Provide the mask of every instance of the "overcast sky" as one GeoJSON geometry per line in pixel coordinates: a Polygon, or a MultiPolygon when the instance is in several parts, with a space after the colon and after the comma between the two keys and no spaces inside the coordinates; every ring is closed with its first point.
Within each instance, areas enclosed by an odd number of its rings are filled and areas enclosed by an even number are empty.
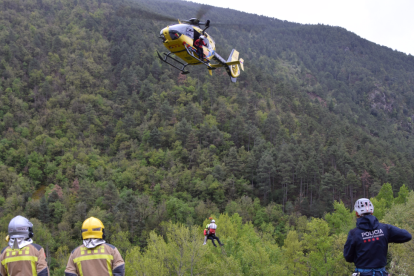
{"type": "Polygon", "coordinates": [[[404,53],[414,55],[414,0],[349,0],[345,1],[329,0],[189,0],[192,2],[201,3],[209,5],[237,10],[245,12],[268,16],[287,21],[305,24],[322,24],[342,27],[370,41],[404,53]]]}

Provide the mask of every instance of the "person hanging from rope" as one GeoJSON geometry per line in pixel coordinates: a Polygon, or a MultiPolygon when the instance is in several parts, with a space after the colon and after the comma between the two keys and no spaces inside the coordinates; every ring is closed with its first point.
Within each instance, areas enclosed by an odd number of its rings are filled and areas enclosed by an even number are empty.
{"type": "Polygon", "coordinates": [[[214,241],[215,240],[217,240],[220,246],[221,246],[225,245],[221,243],[219,239],[215,234],[216,233],[217,225],[215,224],[215,220],[210,217],[211,223],[207,226],[208,232],[207,239],[210,239],[215,247],[217,247],[214,241]]]}
{"type": "Polygon", "coordinates": [[[379,223],[378,219],[373,215],[374,207],[370,200],[365,198],[361,198],[356,201],[354,208],[357,218],[358,216],[356,227],[349,232],[347,240],[344,246],[344,256],[347,262],[354,262],[356,267],[353,275],[366,276],[389,276],[385,269],[387,262],[388,243],[403,243],[411,240],[412,236],[408,231],[388,224],[379,223]]]}

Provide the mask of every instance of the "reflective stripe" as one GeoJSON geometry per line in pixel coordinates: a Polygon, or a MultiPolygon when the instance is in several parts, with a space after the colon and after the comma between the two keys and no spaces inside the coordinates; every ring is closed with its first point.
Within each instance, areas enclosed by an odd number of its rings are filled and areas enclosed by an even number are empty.
{"type": "Polygon", "coordinates": [[[17,257],[12,257],[4,259],[1,263],[5,267],[7,271],[8,269],[6,265],[9,263],[20,261],[31,261],[32,272],[33,276],[37,276],[36,265],[37,260],[38,262],[38,258],[33,256],[21,256],[17,257]]]}
{"type": "Polygon", "coordinates": [[[81,262],[83,261],[101,259],[106,259],[107,263],[108,271],[109,275],[112,276],[112,263],[113,257],[112,255],[104,254],[96,254],[98,255],[93,255],[83,256],[73,259],[74,263],[78,266],[78,271],[79,269],[80,276],[83,276],[83,270],[82,272],[81,262]]]}
{"type": "Polygon", "coordinates": [[[29,254],[29,247],[27,246],[21,249],[14,249],[8,248],[6,251],[6,253],[7,251],[6,256],[9,257],[11,253],[12,256],[18,255],[22,255],[23,253],[27,255],[29,254]]]}
{"type": "MultiPolygon", "coordinates": [[[[92,249],[89,249],[85,247],[84,247],[80,249],[81,251],[81,255],[90,254],[92,253],[92,249]]],[[[93,253],[99,253],[98,251],[100,248],[100,253],[105,253],[105,249],[104,246],[98,246],[93,249],[93,253]]]]}

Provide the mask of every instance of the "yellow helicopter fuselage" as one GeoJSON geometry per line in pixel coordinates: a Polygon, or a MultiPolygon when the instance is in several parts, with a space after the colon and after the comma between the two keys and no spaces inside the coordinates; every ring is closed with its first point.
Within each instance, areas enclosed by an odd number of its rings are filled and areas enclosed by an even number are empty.
{"type": "Polygon", "coordinates": [[[209,71],[210,75],[212,75],[212,70],[223,66],[230,77],[232,82],[236,82],[236,78],[240,75],[240,69],[244,71],[243,63],[243,59],[239,59],[239,52],[233,49],[227,60],[223,58],[217,53],[214,40],[203,30],[197,26],[189,24],[180,24],[169,26],[162,29],[160,33],[160,37],[163,41],[163,45],[168,49],[169,53],[163,53],[163,57],[157,52],[160,60],[179,70],[183,74],[187,74],[190,72],[185,69],[187,65],[197,65],[202,64],[206,66],[209,71]],[[199,57],[196,47],[194,47],[194,43],[202,34],[206,38],[203,40],[207,45],[202,47],[203,49],[203,57],[199,57]],[[175,59],[174,55],[179,58],[180,59],[175,59]],[[214,60],[214,65],[210,62],[214,60]],[[170,60],[174,61],[173,64],[170,60]]]}
{"type": "MultiPolygon", "coordinates": [[[[193,65],[200,64],[200,62],[187,52],[186,45],[191,47],[189,49],[194,51],[196,50],[193,44],[196,39],[203,33],[202,29],[195,26],[184,24],[176,24],[178,25],[169,26],[161,30],[160,35],[163,39],[163,44],[168,50],[187,63],[193,65]]],[[[208,34],[204,32],[205,40],[207,46],[203,46],[203,49],[205,57],[209,62],[214,55],[215,51],[215,42],[208,34]]]]}

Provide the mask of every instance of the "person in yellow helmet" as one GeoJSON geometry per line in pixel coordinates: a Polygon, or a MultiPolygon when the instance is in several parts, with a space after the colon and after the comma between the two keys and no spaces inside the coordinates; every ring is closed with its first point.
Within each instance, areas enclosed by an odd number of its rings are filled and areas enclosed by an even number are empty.
{"type": "Polygon", "coordinates": [[[8,235],[5,240],[8,241],[8,246],[1,251],[0,260],[1,264],[0,267],[0,275],[5,276],[49,276],[49,272],[44,249],[39,245],[33,243],[33,224],[26,218],[21,216],[17,216],[11,220],[8,227],[8,235]]]}
{"type": "Polygon", "coordinates": [[[90,217],[83,222],[81,233],[82,234],[83,244],[72,251],[65,272],[65,276],[125,276],[125,263],[117,248],[110,244],[106,243],[104,227],[103,223],[98,219],[94,217],[90,217]]]}

